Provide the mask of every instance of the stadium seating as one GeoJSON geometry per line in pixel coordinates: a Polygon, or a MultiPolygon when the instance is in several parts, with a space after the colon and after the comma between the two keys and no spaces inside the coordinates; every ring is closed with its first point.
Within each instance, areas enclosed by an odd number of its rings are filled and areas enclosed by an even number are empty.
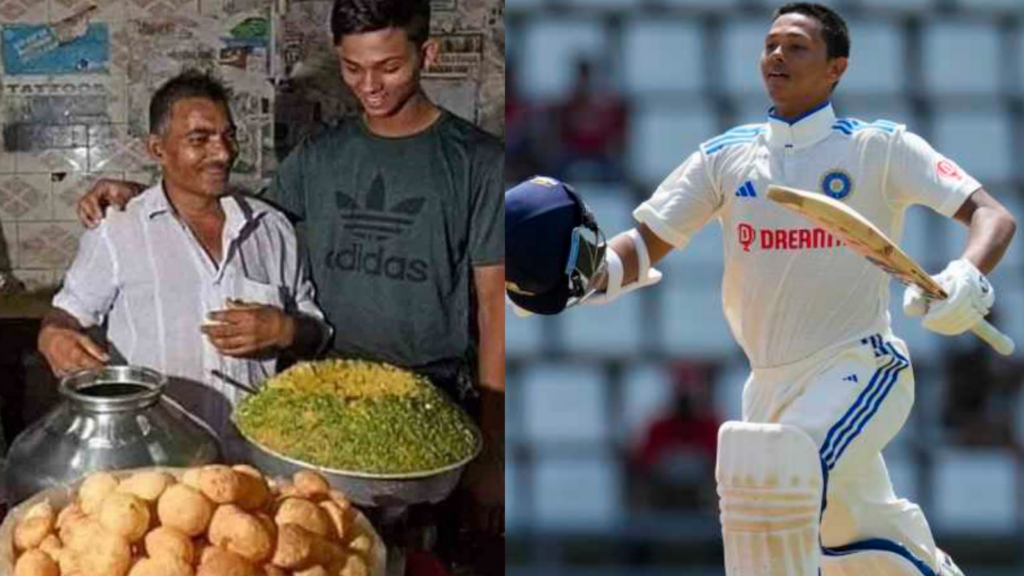
{"type": "Polygon", "coordinates": [[[859,95],[875,96],[880,95],[896,97],[904,93],[906,86],[906,62],[904,56],[904,44],[898,24],[891,22],[869,20],[871,21],[852,21],[848,24],[856,33],[856,41],[852,47],[849,66],[841,82],[841,93],[845,96],[855,97],[859,95]]]}
{"type": "Polygon", "coordinates": [[[713,117],[711,109],[700,99],[691,99],[683,108],[670,101],[660,101],[636,110],[631,119],[627,154],[629,170],[632,176],[651,190],[694,151],[701,142],[717,134],[718,126],[713,117]]]}
{"type": "Polygon", "coordinates": [[[672,381],[667,367],[657,363],[647,362],[632,365],[624,372],[623,381],[622,428],[617,440],[632,444],[641,438],[647,424],[670,408],[672,396],[672,381]]]}
{"type": "Polygon", "coordinates": [[[542,363],[527,369],[523,375],[519,391],[522,395],[524,438],[533,442],[569,442],[573,441],[590,442],[606,440],[610,437],[607,418],[608,408],[604,400],[604,385],[605,377],[597,367],[583,364],[552,364],[542,363]]]}
{"type": "Polygon", "coordinates": [[[1004,533],[1013,529],[1017,520],[1014,507],[1006,504],[1014,501],[1016,492],[1014,463],[1002,451],[959,448],[942,448],[937,452],[936,465],[935,501],[931,509],[931,522],[938,528],[955,528],[959,530],[970,530],[976,533],[1004,533]]]}
{"type": "Polygon", "coordinates": [[[703,33],[696,22],[685,22],[681,23],[659,19],[638,19],[628,21],[623,30],[623,80],[628,95],[641,98],[651,93],[657,94],[669,91],[697,91],[704,88],[705,76],[703,66],[703,33]],[[656,54],[672,54],[673,58],[655,58],[656,54]]]}
{"type": "Polygon", "coordinates": [[[581,56],[599,58],[607,48],[604,33],[599,20],[593,17],[581,16],[570,18],[547,18],[533,22],[522,31],[521,40],[523,44],[520,50],[523,70],[521,80],[522,89],[528,96],[550,98],[565,94],[571,86],[576,58],[581,56]],[[559,58],[552,58],[551,54],[558,54],[559,58]]]}
{"type": "Polygon", "coordinates": [[[623,517],[621,478],[618,472],[618,459],[610,450],[595,454],[584,454],[561,458],[548,458],[540,460],[535,471],[535,502],[531,519],[536,529],[545,530],[561,529],[580,533],[609,531],[617,526],[623,517]]]}
{"type": "Polygon", "coordinates": [[[923,40],[923,53],[927,55],[924,64],[924,74],[925,88],[930,92],[948,97],[969,94],[991,95],[998,92],[1000,75],[999,62],[1000,47],[995,23],[971,23],[957,22],[944,19],[937,19],[926,24],[923,40]]]}

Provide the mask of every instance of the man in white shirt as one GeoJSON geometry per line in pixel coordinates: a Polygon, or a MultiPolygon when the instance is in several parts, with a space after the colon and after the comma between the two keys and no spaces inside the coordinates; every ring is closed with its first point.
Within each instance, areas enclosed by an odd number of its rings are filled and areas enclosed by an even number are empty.
{"type": "Polygon", "coordinates": [[[224,87],[208,76],[187,72],[162,85],[151,101],[149,151],[162,167],[162,182],[143,193],[126,211],[110,215],[101,226],[86,233],[40,333],[39,347],[57,376],[106,364],[113,354],[134,365],[148,366],[170,377],[169,395],[210,425],[223,438],[230,435],[230,410],[244,394],[236,384],[256,385],[275,372],[276,357],[287,351],[302,356],[315,354],[329,334],[299,252],[293,228],[285,216],[262,201],[227,193],[226,188],[236,152],[235,132],[224,87]],[[105,322],[112,351],[108,353],[83,332],[105,322]]]}
{"type": "MultiPolygon", "coordinates": [[[[936,546],[920,508],[895,496],[880,452],[902,427],[914,401],[913,377],[908,349],[890,330],[888,276],[809,221],[765,200],[768,185],[777,184],[817,191],[850,205],[898,242],[907,206],[920,203],[969,227],[970,235],[963,255],[935,277],[951,296],[944,302],[926,302],[918,291],[908,289],[904,300],[908,312],[925,306],[924,327],[945,335],[961,334],[989,312],[995,293],[984,277],[1001,260],[1015,231],[1015,219],[968,174],[900,124],[837,118],[829,99],[847,67],[850,43],[845,23],[836,12],[817,4],[793,3],[776,11],[761,54],[760,69],[773,106],[766,123],[740,126],[704,143],[633,213],[640,226],[611,240],[606,275],[560,261],[557,271],[572,270],[567,293],[565,278],[553,284],[530,270],[531,254],[516,255],[517,246],[545,245],[535,234],[550,227],[573,201],[563,184],[537,178],[506,193],[507,285],[510,298],[519,306],[541,313],[559,312],[569,298],[584,299],[592,287],[576,285],[582,277],[601,291],[594,300],[607,302],[628,291],[655,283],[660,275],[651,267],[674,249],[683,249],[698,230],[713,219],[722,224],[724,239],[723,307],[731,329],[753,368],[743,393],[743,423],[728,423],[720,429],[717,472],[727,575],[732,576],[796,576],[911,575],[961,575],[950,558],[936,546]]],[[[577,213],[571,226],[586,227],[577,213]]]]}

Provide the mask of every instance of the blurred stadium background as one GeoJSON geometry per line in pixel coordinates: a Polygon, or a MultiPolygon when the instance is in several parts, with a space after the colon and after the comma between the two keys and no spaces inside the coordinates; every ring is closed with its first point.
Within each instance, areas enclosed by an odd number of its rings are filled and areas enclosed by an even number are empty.
{"type": "MultiPolygon", "coordinates": [[[[507,415],[507,569],[510,576],[723,575],[712,471],[713,437],[706,432],[722,420],[738,418],[746,365],[725,324],[720,305],[721,232],[712,224],[665,263],[663,285],[625,298],[611,307],[571,311],[557,318],[506,319],[509,392],[507,415]]],[[[767,105],[756,63],[775,3],[762,0],[510,0],[507,7],[506,177],[509,185],[539,172],[563,177],[579,188],[610,235],[631,225],[630,210],[701,142],[736,124],[763,121],[767,105]]],[[[838,115],[903,122],[972,173],[1022,220],[1024,215],[1024,41],[1024,3],[1020,0],[848,0],[829,3],[847,17],[853,41],[851,64],[834,100],[838,115]]],[[[895,331],[911,345],[918,385],[916,409],[902,434],[885,453],[898,493],[923,505],[941,546],[949,550],[969,576],[1010,576],[1024,573],[1024,504],[1022,356],[1000,359],[968,336],[947,340],[926,332],[897,309],[902,290],[894,290],[892,313],[895,331]]],[[[911,211],[903,246],[933,273],[957,255],[966,238],[962,228],[920,207],[911,211]]],[[[992,279],[997,288],[997,324],[1024,345],[1024,239],[1019,238],[992,279]]]]}

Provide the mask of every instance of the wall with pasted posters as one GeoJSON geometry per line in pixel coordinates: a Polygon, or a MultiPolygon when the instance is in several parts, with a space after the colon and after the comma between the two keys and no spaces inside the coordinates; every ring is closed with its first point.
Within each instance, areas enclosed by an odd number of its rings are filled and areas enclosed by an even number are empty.
{"type": "MultiPolygon", "coordinates": [[[[99,177],[126,178],[151,183],[158,174],[141,141],[148,128],[148,102],[158,85],[187,67],[211,71],[232,87],[240,153],[232,182],[253,191],[261,188],[296,141],[320,123],[333,123],[356,108],[343,87],[329,29],[330,0],[0,0],[0,273],[8,272],[29,288],[56,285],[76,251],[82,229],[75,218],[75,202],[99,177]]],[[[444,52],[437,66],[427,72],[424,85],[437,102],[494,133],[504,135],[504,0],[435,0],[433,30],[444,52]]]]}

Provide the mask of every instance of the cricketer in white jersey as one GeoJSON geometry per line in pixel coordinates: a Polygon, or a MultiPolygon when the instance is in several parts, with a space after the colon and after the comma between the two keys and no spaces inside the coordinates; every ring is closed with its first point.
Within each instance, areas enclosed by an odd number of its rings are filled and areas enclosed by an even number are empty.
{"type": "MultiPolygon", "coordinates": [[[[776,11],[761,58],[761,72],[774,107],[767,123],[738,127],[706,142],[664,181],[651,198],[634,211],[639,228],[611,239],[608,271],[598,301],[608,302],[630,290],[654,283],[660,276],[650,267],[674,249],[684,248],[692,235],[714,218],[723,226],[725,265],[722,304],[731,329],[753,367],[743,394],[743,422],[727,422],[720,431],[717,471],[726,571],[729,576],[817,576],[954,576],[962,574],[949,557],[937,548],[921,509],[895,495],[880,451],[903,426],[914,400],[914,381],[909,350],[890,332],[888,276],[807,220],[763,198],[770,183],[821,192],[848,204],[897,241],[901,237],[905,209],[919,203],[969,226],[970,236],[963,255],[934,277],[951,296],[945,301],[928,303],[923,325],[947,336],[965,332],[989,311],[995,294],[984,277],[1001,259],[1016,229],[1013,217],[960,167],[901,126],[887,121],[866,122],[837,117],[829,101],[846,68],[850,44],[846,24],[832,9],[816,4],[792,3],[776,11]]],[[[921,297],[910,289],[905,298],[905,310],[921,297]]]]}
{"type": "Polygon", "coordinates": [[[740,126],[706,142],[666,179],[651,198],[634,211],[634,217],[678,250],[703,226],[714,218],[723,226],[724,252],[723,305],[731,330],[755,369],[783,366],[802,360],[821,350],[823,344],[840,345],[889,329],[889,276],[805,218],[767,200],[764,195],[770,183],[822,192],[851,206],[898,243],[906,207],[921,203],[950,218],[981,184],[904,127],[884,120],[868,123],[849,118],[838,118],[827,101],[791,123],[771,114],[766,123],[740,126]]]}
{"type": "Polygon", "coordinates": [[[663,241],[680,250],[702,226],[715,219],[723,226],[724,248],[723,307],[732,332],[748,357],[753,372],[745,387],[743,414],[746,422],[789,424],[803,431],[815,442],[827,472],[829,496],[821,527],[821,545],[828,551],[868,539],[880,539],[900,545],[900,553],[935,565],[936,547],[919,508],[894,497],[880,452],[902,426],[913,403],[913,376],[906,346],[889,331],[889,276],[810,221],[764,198],[769,183],[817,191],[846,202],[898,242],[906,207],[920,203],[951,217],[980,183],[902,126],[884,121],[869,123],[837,117],[828,101],[792,122],[770,115],[766,123],[742,126],[704,143],[633,214],[663,241]]]}

